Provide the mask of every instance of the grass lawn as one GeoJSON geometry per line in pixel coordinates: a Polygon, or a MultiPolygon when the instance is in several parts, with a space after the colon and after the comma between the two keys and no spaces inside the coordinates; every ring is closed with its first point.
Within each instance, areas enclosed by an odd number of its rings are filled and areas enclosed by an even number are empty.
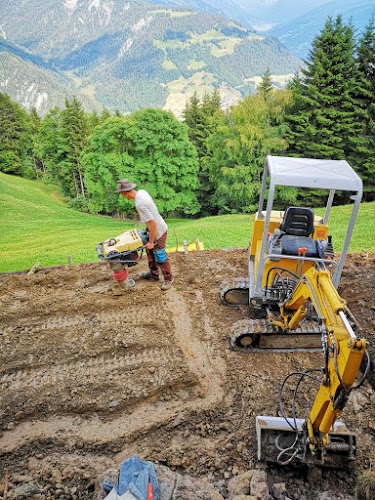
{"type": "MultiPolygon", "coordinates": [[[[95,216],[80,213],[65,206],[59,187],[0,173],[0,232],[1,236],[0,265],[0,272],[9,272],[29,269],[35,262],[40,262],[41,267],[68,264],[68,256],[72,256],[73,264],[97,261],[96,244],[133,227],[134,223],[114,220],[108,217],[95,216]]],[[[197,219],[172,219],[166,220],[169,226],[167,247],[175,246],[175,231],[180,245],[183,240],[192,241],[198,234],[206,249],[223,248],[246,248],[250,239],[253,215],[226,215],[197,219]]],[[[375,202],[362,204],[359,214],[349,250],[350,252],[375,251],[375,202]]],[[[330,225],[336,251],[341,249],[351,211],[351,206],[333,207],[330,218],[330,225]]],[[[317,209],[315,212],[322,215],[325,211],[317,209]]]]}

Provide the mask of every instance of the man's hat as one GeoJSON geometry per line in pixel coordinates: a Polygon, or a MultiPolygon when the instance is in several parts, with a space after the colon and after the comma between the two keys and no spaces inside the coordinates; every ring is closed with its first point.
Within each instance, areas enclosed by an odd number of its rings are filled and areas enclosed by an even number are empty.
{"type": "Polygon", "coordinates": [[[127,192],[132,190],[136,188],[137,186],[136,184],[130,183],[131,182],[127,179],[122,179],[124,180],[118,180],[117,185],[117,191],[116,189],[115,193],[127,192]]]}

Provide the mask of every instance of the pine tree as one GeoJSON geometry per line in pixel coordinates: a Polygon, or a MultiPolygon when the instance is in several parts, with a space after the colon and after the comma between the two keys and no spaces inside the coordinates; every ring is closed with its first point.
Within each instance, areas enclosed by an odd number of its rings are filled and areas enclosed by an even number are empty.
{"type": "Polygon", "coordinates": [[[23,175],[23,164],[26,158],[26,154],[29,137],[29,127],[28,118],[26,112],[21,109],[19,105],[11,100],[7,94],[0,93],[0,171],[18,175],[23,175]]]}
{"type": "Polygon", "coordinates": [[[349,160],[353,165],[361,176],[364,184],[364,200],[370,201],[375,199],[375,29],[374,18],[372,18],[366,28],[360,40],[357,59],[357,68],[360,76],[357,97],[363,112],[362,118],[363,120],[364,132],[353,140],[353,152],[349,160]]]}
{"type": "Polygon", "coordinates": [[[271,78],[271,74],[269,70],[269,68],[267,68],[266,72],[263,74],[261,82],[258,87],[257,89],[259,93],[263,95],[265,97],[271,92],[274,87],[271,78]]]}
{"type": "Polygon", "coordinates": [[[187,101],[183,115],[184,121],[188,127],[188,134],[189,138],[195,146],[198,154],[199,155],[201,151],[203,140],[204,142],[204,119],[203,114],[201,108],[201,104],[196,91],[195,91],[191,98],[187,101]]]}
{"type": "Polygon", "coordinates": [[[362,126],[358,119],[359,110],[354,98],[355,91],[357,86],[357,75],[354,63],[354,52],[355,46],[352,26],[343,24],[341,15],[334,21],[329,17],[320,35],[314,39],[306,69],[301,70],[304,76],[301,81],[295,84],[293,89],[294,99],[294,112],[286,118],[289,125],[287,136],[292,154],[298,156],[333,159],[344,159],[352,151],[352,144],[346,138],[356,136],[361,133],[362,126]]]}
{"type": "Polygon", "coordinates": [[[83,109],[81,104],[74,95],[71,103],[67,98],[65,102],[66,109],[62,112],[62,129],[64,140],[66,155],[66,161],[64,171],[64,179],[70,186],[71,195],[75,193],[76,197],[81,196],[85,199],[85,190],[83,178],[83,168],[80,159],[81,154],[87,143],[89,132],[89,127],[87,117],[83,109]]]}
{"type": "Polygon", "coordinates": [[[36,145],[37,137],[39,133],[42,123],[42,121],[37,112],[35,108],[33,108],[30,113],[29,120],[30,120],[31,148],[30,155],[32,158],[35,171],[36,178],[38,179],[42,178],[44,169],[42,160],[36,155],[35,147],[36,145]]]}
{"type": "Polygon", "coordinates": [[[38,132],[34,139],[34,153],[40,160],[42,164],[43,177],[48,178],[61,183],[62,188],[65,195],[70,195],[70,190],[66,183],[61,182],[63,177],[62,172],[66,163],[66,154],[61,126],[61,112],[59,108],[55,106],[44,118],[38,132]]]}
{"type": "Polygon", "coordinates": [[[103,122],[107,120],[107,119],[111,117],[111,115],[107,108],[105,106],[102,110],[100,117],[100,121],[103,122]]]}
{"type": "Polygon", "coordinates": [[[196,147],[199,160],[199,170],[198,174],[199,184],[199,188],[197,192],[198,199],[201,206],[201,215],[210,215],[214,210],[212,203],[212,196],[215,189],[214,185],[210,181],[208,168],[207,147],[206,143],[208,138],[213,132],[217,124],[215,117],[217,113],[220,113],[220,92],[216,89],[211,93],[205,91],[201,103],[196,92],[187,104],[185,111],[185,122],[188,126],[188,134],[190,139],[196,147]]]}

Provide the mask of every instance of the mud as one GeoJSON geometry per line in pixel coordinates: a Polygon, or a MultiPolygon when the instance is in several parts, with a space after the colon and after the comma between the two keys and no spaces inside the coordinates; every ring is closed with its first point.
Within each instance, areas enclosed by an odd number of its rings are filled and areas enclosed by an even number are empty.
{"type": "MultiPolygon", "coordinates": [[[[37,482],[43,498],[82,498],[83,490],[89,499],[96,479],[107,467],[115,467],[132,455],[163,464],[174,470],[211,481],[225,498],[227,483],[233,476],[253,468],[266,468],[269,478],[276,483],[285,482],[289,498],[315,498],[318,491],[352,493],[357,471],[375,463],[375,426],[374,422],[375,382],[373,364],[370,376],[361,389],[353,394],[341,417],[350,430],[357,433],[357,459],[351,471],[332,471],[316,467],[284,468],[259,464],[256,459],[255,415],[278,415],[278,393],[281,382],[288,373],[322,366],[321,353],[277,353],[245,354],[231,351],[228,336],[232,324],[248,315],[245,307],[225,307],[219,303],[220,282],[228,278],[246,275],[247,255],[244,250],[219,250],[170,255],[176,282],[170,291],[162,292],[158,283],[137,280],[138,274],[147,268],[145,260],[128,272],[136,279],[136,289],[119,296],[106,264],[102,263],[89,267],[44,270],[32,275],[1,276],[0,316],[1,328],[0,376],[1,384],[0,409],[0,480],[8,468],[10,484],[22,483],[22,475],[37,482]],[[62,492],[52,488],[52,476],[57,471],[61,476],[55,482],[62,492]]],[[[348,302],[370,344],[371,359],[375,359],[373,344],[375,312],[375,260],[373,255],[351,255],[347,261],[339,291],[348,302]]],[[[303,418],[315,393],[308,385],[302,388],[302,395],[297,407],[303,418]]]]}

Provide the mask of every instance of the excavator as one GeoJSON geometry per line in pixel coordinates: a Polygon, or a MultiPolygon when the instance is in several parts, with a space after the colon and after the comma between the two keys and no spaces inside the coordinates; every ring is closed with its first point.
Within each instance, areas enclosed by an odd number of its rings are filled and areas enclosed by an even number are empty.
{"type": "Polygon", "coordinates": [[[370,362],[366,349],[366,341],[359,336],[359,325],[344,300],[337,292],[349,244],[362,196],[362,181],[346,160],[328,160],[288,157],[279,157],[268,155],[266,159],[263,175],[258,209],[248,250],[248,276],[224,282],[221,289],[221,301],[228,306],[247,305],[250,316],[234,324],[231,339],[231,348],[244,352],[258,352],[323,351],[323,368],[294,372],[286,377],[281,387],[279,396],[280,416],[256,416],[256,426],[259,460],[272,461],[285,465],[296,461],[336,467],[350,463],[356,457],[356,436],[348,430],[344,423],[337,420],[348,400],[351,391],[361,386],[369,370],[370,362]],[[311,208],[290,206],[284,211],[272,210],[277,186],[289,186],[297,188],[327,190],[328,194],[324,217],[316,216],[311,208]],[[336,191],[351,193],[352,211],[340,257],[336,261],[328,220],[336,191]],[[296,417],[296,399],[301,383],[307,379],[320,385],[309,414],[305,419],[296,417]],[[294,376],[297,381],[293,393],[292,416],[287,418],[283,405],[283,390],[294,376]],[[356,384],[356,380],[364,363],[362,379],[356,384]],[[267,192],[268,196],[265,211],[264,205],[267,192]]]}

